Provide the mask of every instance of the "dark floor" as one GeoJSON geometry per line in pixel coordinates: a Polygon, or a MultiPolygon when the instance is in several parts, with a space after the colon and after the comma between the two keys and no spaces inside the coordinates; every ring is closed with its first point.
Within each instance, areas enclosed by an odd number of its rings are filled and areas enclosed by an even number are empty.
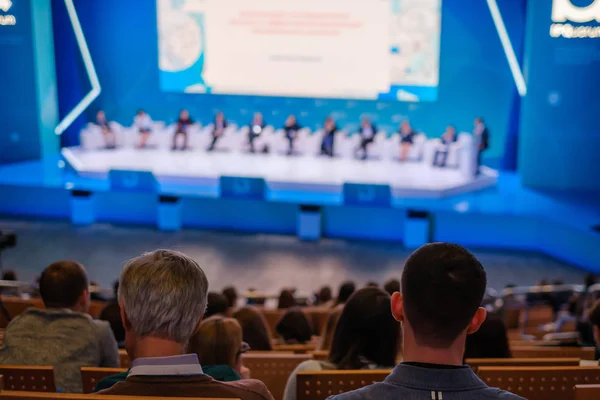
{"type": "MultiPolygon", "coordinates": [[[[141,253],[159,248],[177,249],[191,255],[206,272],[212,288],[219,289],[231,283],[240,289],[251,287],[266,291],[277,291],[283,286],[292,286],[305,293],[327,283],[334,286],[347,279],[354,279],[359,285],[369,281],[383,282],[390,277],[399,277],[405,260],[411,252],[396,244],[367,242],[350,242],[338,240],[323,240],[317,244],[301,242],[294,237],[254,234],[240,234],[186,230],[175,233],[167,233],[148,228],[115,226],[103,224],[86,227],[74,227],[66,222],[45,221],[41,222],[0,219],[0,230],[13,230],[19,235],[17,248],[5,250],[1,257],[5,268],[16,269],[20,280],[31,281],[47,264],[60,259],[76,259],[85,265],[91,280],[96,280],[103,286],[109,286],[117,278],[124,261],[141,253]]],[[[581,283],[585,272],[560,261],[537,253],[472,249],[487,270],[489,287],[500,289],[506,284],[531,285],[543,278],[551,280],[560,279],[568,283],[581,283]]]]}

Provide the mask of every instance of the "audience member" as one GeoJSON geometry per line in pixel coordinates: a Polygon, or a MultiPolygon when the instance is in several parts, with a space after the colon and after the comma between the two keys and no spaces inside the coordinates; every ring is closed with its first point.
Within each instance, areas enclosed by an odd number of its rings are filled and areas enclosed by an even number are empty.
{"type": "Polygon", "coordinates": [[[0,365],[54,365],[57,387],[63,392],[82,392],[80,367],[85,366],[108,367],[119,367],[119,358],[117,344],[107,322],[93,320],[87,313],[90,301],[87,276],[83,266],[73,261],[59,261],[48,266],[40,276],[39,290],[46,309],[30,308],[13,319],[6,329],[0,354],[0,365]]]}
{"type": "Polygon", "coordinates": [[[238,297],[237,291],[234,286],[229,286],[225,288],[224,287],[222,294],[226,297],[228,301],[229,307],[231,310],[237,307],[237,303],[238,297]]]}
{"type": "Polygon", "coordinates": [[[347,281],[343,283],[342,283],[339,289],[338,294],[337,300],[335,305],[345,304],[349,297],[355,292],[356,288],[355,283],[351,281],[347,281]]]}
{"type": "Polygon", "coordinates": [[[278,302],[278,309],[285,309],[290,308],[296,306],[296,300],[293,295],[292,291],[288,290],[289,289],[285,289],[281,291],[278,302]]]}
{"type": "Polygon", "coordinates": [[[278,334],[283,340],[285,344],[304,344],[311,341],[312,335],[312,327],[306,315],[300,308],[295,307],[288,310],[277,323],[275,328],[278,334]]]}
{"type": "Polygon", "coordinates": [[[208,302],[204,317],[209,318],[215,315],[225,316],[229,308],[229,302],[227,298],[223,295],[217,292],[208,292],[208,302]]]}
{"type": "Polygon", "coordinates": [[[189,340],[198,329],[207,305],[208,281],[203,271],[196,262],[182,253],[166,250],[157,250],[132,259],[125,264],[120,276],[119,297],[123,321],[126,331],[126,348],[132,364],[126,379],[99,393],[103,394],[169,397],[226,397],[243,399],[273,399],[263,383],[255,380],[246,380],[231,382],[220,382],[205,374],[196,354],[186,354],[189,340]]]}
{"type": "Polygon", "coordinates": [[[237,319],[242,328],[244,342],[248,343],[252,350],[264,351],[268,351],[272,350],[271,337],[264,316],[254,306],[247,306],[236,311],[232,316],[237,319]]]}
{"type": "MultiPolygon", "coordinates": [[[[486,274],[480,262],[470,253],[460,246],[446,243],[436,243],[426,245],[417,250],[408,258],[402,274],[401,285],[402,292],[393,294],[391,302],[392,315],[403,324],[403,360],[383,382],[332,397],[332,399],[430,398],[457,399],[522,399],[513,394],[488,387],[469,366],[463,365],[466,336],[476,332],[486,317],[486,310],[480,306],[486,287],[486,274]]],[[[375,328],[380,336],[387,329],[378,324],[375,328]]],[[[338,324],[338,331],[342,325],[343,313],[338,324]]],[[[330,354],[336,354],[334,345],[330,354]]]]}
{"type": "MultiPolygon", "coordinates": [[[[19,287],[0,287],[0,294],[4,296],[21,297],[21,292],[19,287]]],[[[1,280],[11,282],[17,282],[18,278],[16,272],[13,270],[6,270],[2,275],[1,280]]]]}
{"type": "Polygon", "coordinates": [[[335,369],[371,369],[390,368],[396,364],[396,359],[400,349],[400,325],[393,317],[390,312],[390,295],[377,288],[363,288],[354,293],[348,300],[342,311],[336,326],[327,362],[311,360],[301,363],[288,378],[284,395],[284,400],[291,400],[296,399],[296,374],[301,371],[315,371],[335,369]]]}
{"type": "Polygon", "coordinates": [[[396,279],[389,279],[384,285],[384,289],[390,296],[394,294],[393,293],[401,291],[400,290],[400,281],[396,279]]]}
{"type": "Polygon", "coordinates": [[[365,285],[365,287],[372,287],[376,288],[379,287],[378,283],[373,281],[368,281],[365,285]]]}
{"type": "Polygon", "coordinates": [[[332,295],[332,291],[330,286],[323,286],[316,295],[316,298],[315,305],[326,307],[328,307],[332,305],[333,301],[332,295]]]}
{"type": "Polygon", "coordinates": [[[102,310],[98,319],[106,321],[110,324],[111,329],[117,342],[119,347],[122,348],[124,347],[125,335],[125,330],[122,321],[120,308],[118,300],[118,290],[119,284],[117,280],[113,286],[114,293],[114,297],[102,310]]]}
{"type": "Polygon", "coordinates": [[[243,367],[241,355],[250,349],[248,345],[242,341],[242,329],[236,319],[218,316],[214,316],[203,321],[198,330],[190,340],[188,347],[188,352],[197,354],[201,365],[206,366],[212,366],[212,372],[210,375],[214,378],[221,381],[234,381],[243,378],[250,378],[248,369],[243,367]],[[220,372],[219,376],[216,375],[220,372]]]}
{"type": "Polygon", "coordinates": [[[597,300],[590,310],[588,318],[589,323],[592,325],[593,335],[595,343],[596,351],[596,359],[600,361],[600,300],[597,300]]]}
{"type": "Polygon", "coordinates": [[[510,358],[511,355],[507,330],[503,320],[497,316],[492,317],[488,316],[477,331],[467,336],[466,341],[464,359],[477,358],[510,358]]]}
{"type": "Polygon", "coordinates": [[[321,333],[321,339],[319,344],[316,350],[328,350],[330,349],[337,323],[342,312],[344,306],[338,306],[329,314],[322,332],[321,333]]]}

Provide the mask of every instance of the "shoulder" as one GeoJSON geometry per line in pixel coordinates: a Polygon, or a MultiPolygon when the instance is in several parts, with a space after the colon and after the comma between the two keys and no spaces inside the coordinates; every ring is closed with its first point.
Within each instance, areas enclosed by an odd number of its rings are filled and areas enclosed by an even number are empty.
{"type": "Polygon", "coordinates": [[[272,400],[273,398],[266,386],[263,382],[255,379],[245,379],[241,380],[232,382],[220,382],[220,384],[229,386],[229,387],[238,389],[238,390],[251,392],[262,398],[272,400]]]}

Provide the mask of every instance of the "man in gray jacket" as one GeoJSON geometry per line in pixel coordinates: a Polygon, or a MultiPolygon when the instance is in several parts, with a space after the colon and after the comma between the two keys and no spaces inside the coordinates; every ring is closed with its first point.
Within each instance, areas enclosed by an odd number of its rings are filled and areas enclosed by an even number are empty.
{"type": "Polygon", "coordinates": [[[413,253],[406,262],[403,272],[401,286],[402,293],[393,293],[391,303],[392,315],[403,325],[403,360],[384,381],[330,398],[338,400],[370,399],[385,400],[397,399],[408,400],[477,400],[504,399],[509,400],[523,399],[511,393],[488,387],[473,371],[468,365],[462,365],[466,336],[477,331],[486,317],[486,310],[480,306],[486,289],[486,274],[480,262],[463,247],[447,243],[434,243],[422,247],[413,253]]]}
{"type": "Polygon", "coordinates": [[[101,367],[119,367],[118,347],[108,322],[93,320],[87,313],[90,300],[87,275],[82,265],[72,261],[59,261],[48,266],[43,272],[40,279],[40,294],[47,309],[38,309],[30,308],[12,320],[6,329],[0,351],[0,365],[32,365],[51,366],[55,367],[56,387],[63,392],[82,392],[80,368],[84,366],[101,367]]]}

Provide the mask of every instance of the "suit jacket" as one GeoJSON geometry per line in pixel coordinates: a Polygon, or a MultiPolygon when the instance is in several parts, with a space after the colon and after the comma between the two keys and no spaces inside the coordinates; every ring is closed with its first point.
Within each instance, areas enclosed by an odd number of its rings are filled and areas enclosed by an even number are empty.
{"type": "MultiPolygon", "coordinates": [[[[217,127],[217,123],[216,118],[213,124],[214,126],[213,131],[213,135],[217,134],[216,133],[217,127]]],[[[228,124],[226,120],[224,119],[222,123],[223,127],[222,127],[224,131],[227,128],[228,124]]]]}
{"type": "Polygon", "coordinates": [[[481,145],[483,149],[488,149],[489,147],[489,131],[487,127],[484,127],[484,128],[481,134],[481,145]]]}
{"type": "Polygon", "coordinates": [[[365,139],[369,139],[374,138],[378,131],[376,125],[372,124],[371,125],[372,134],[371,135],[367,137],[364,132],[364,127],[361,126],[359,133],[360,133],[361,137],[365,139]]]}
{"type": "Polygon", "coordinates": [[[283,130],[284,129],[286,137],[291,138],[293,134],[301,129],[302,129],[300,125],[296,123],[290,126],[284,126],[283,130]]]}

